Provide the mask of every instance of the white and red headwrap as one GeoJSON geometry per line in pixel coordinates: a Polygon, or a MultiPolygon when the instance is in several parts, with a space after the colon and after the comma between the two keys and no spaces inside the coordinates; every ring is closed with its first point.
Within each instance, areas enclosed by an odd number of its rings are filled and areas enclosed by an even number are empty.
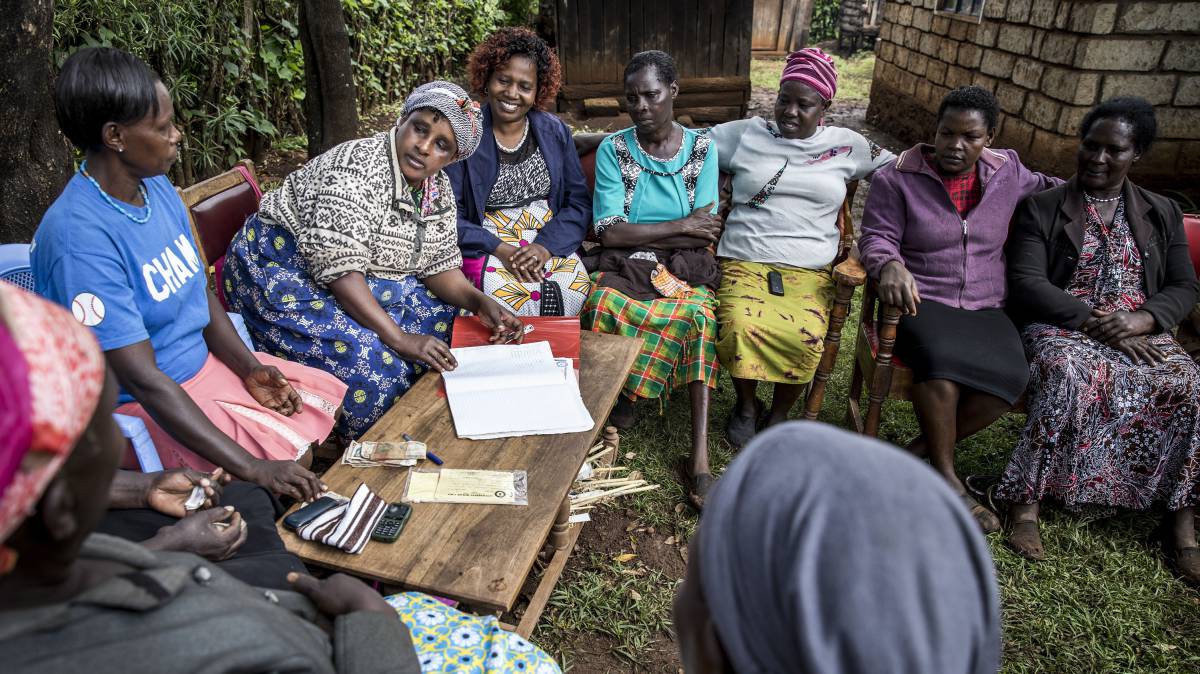
{"type": "Polygon", "coordinates": [[[48,484],[61,468],[95,412],[106,377],[105,362],[95,337],[66,310],[7,283],[0,282],[0,401],[5,409],[0,413],[0,574],[9,571],[15,562],[15,554],[1,544],[30,516],[48,484]]]}
{"type": "Polygon", "coordinates": [[[787,58],[787,62],[781,77],[780,83],[791,81],[798,81],[808,85],[829,101],[833,100],[837,89],[837,74],[836,67],[831,57],[818,48],[804,48],[790,54],[787,58]]]}

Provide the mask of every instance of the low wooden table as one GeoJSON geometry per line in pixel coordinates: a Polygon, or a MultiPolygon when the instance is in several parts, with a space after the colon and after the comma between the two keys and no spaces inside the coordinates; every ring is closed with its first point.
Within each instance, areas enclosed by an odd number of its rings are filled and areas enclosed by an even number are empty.
{"type": "MultiPolygon", "coordinates": [[[[524,470],[528,473],[528,506],[510,506],[416,503],[406,529],[395,543],[370,542],[360,555],[350,555],[327,546],[306,541],[278,525],[287,548],[309,564],[465,602],[470,608],[499,611],[510,610],[543,547],[551,558],[516,631],[526,637],[532,632],[579,534],[580,526],[570,527],[567,494],[620,391],[641,345],[640,339],[585,332],[581,336],[580,394],[596,424],[590,431],[567,434],[518,437],[482,441],[457,439],[440,375],[428,373],[363,436],[362,440],[400,440],[403,432],[425,442],[444,460],[446,468],[524,470]]],[[[331,490],[349,497],[362,481],[388,502],[401,501],[409,470],[389,468],[358,468],[336,463],[322,478],[331,490]]],[[[537,414],[537,401],[496,400],[496,405],[513,405],[516,412],[537,414]]],[[[619,438],[612,427],[605,430],[604,441],[615,449],[619,438]]]]}

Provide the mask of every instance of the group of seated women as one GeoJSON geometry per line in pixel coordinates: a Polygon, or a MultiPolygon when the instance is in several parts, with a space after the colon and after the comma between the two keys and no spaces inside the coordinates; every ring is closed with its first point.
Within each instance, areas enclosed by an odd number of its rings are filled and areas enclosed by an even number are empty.
{"type": "Polygon", "coordinates": [[[544,108],[556,95],[561,73],[552,49],[528,29],[506,28],[489,37],[470,58],[470,81],[482,108],[459,86],[438,80],[414,89],[393,129],[336,146],[286,177],[234,237],[224,270],[227,294],[262,353],[245,347],[208,289],[180,201],[163,175],[175,159],[179,137],[166,87],[142,62],[116,49],[83,49],[65,62],[54,93],[61,126],[87,159],[41,223],[32,250],[38,292],[68,307],[96,333],[120,384],[121,412],[144,417],[167,467],[219,468],[277,493],[308,499],[322,488],[307,466],[314,443],[363,434],[426,371],[456,367],[448,342],[456,315],[473,312],[501,342],[521,338],[521,316],[580,316],[582,328],[640,338],[643,344],[610,422],[629,425],[635,400],[660,398],[686,383],[692,403],[692,457],[682,467],[690,500],[700,508],[713,481],[708,464],[708,398],[721,366],[729,370],[738,397],[724,429],[731,445],[742,447],[761,429],[783,422],[812,379],[821,354],[834,292],[830,269],[838,249],[837,215],[851,180],[874,178],[862,222],[861,257],[883,300],[902,309],[896,352],[914,374],[913,398],[922,433],[908,448],[931,462],[987,532],[1001,528],[996,514],[968,494],[954,467],[955,443],[981,430],[1025,397],[1030,419],[996,495],[1012,503],[1010,543],[1026,557],[1041,558],[1036,505],[1046,495],[1074,507],[1170,507],[1164,540],[1181,574],[1200,579],[1192,512],[1200,491],[1200,373],[1169,334],[1197,300],[1178,206],[1129,183],[1126,172],[1149,149],[1155,134],[1153,109],[1141,99],[1113,99],[1096,108],[1082,122],[1078,174],[1068,182],[1029,171],[1014,151],[992,149],[999,113],[994,96],[979,87],[956,88],[941,102],[934,139],[895,156],[855,132],[822,123],[838,87],[835,63],[819,49],[802,49],[787,58],[771,120],[753,117],[694,131],[674,121],[679,79],[670,56],[657,50],[636,54],[624,70],[625,104],[634,126],[604,138],[597,148],[594,195],[588,188],[569,128],[544,108]],[[728,210],[718,208],[720,172],[732,176],[728,210]],[[774,383],[770,409],[757,397],[758,382],[774,383]]]}
{"type": "MultiPolygon", "coordinates": [[[[230,481],[227,474],[178,469],[139,477],[118,469],[123,442],[110,414],[117,392],[96,339],[66,311],[10,285],[0,284],[0,515],[0,656],[7,672],[201,672],[259,671],[432,674],[450,672],[557,674],[561,669],[542,650],[500,627],[496,618],[459,612],[434,597],[412,592],[385,596],[342,573],[316,580],[283,547],[275,530],[271,502],[261,487],[230,481]],[[204,488],[205,502],[191,514],[184,506],[193,485],[204,488]]],[[[764,671],[995,672],[1000,656],[999,600],[994,573],[982,535],[950,489],[915,459],[878,442],[823,425],[797,421],[764,434],[729,466],[693,537],[687,578],[677,592],[674,617],[684,670],[692,674],[764,671]],[[860,552],[865,545],[888,558],[886,567],[860,552]],[[931,600],[926,589],[933,583],[943,591],[931,600]],[[889,535],[899,525],[907,535],[889,535]]]]}

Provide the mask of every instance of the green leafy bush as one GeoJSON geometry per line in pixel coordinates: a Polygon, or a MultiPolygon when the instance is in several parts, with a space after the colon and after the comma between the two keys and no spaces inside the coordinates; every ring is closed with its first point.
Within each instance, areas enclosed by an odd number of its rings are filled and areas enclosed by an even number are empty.
{"type": "Polygon", "coordinates": [[[827,40],[838,39],[841,0],[815,0],[810,21],[809,43],[813,44],[827,40]]]}
{"type": "MultiPolygon", "coordinates": [[[[172,179],[185,185],[225,169],[242,156],[257,156],[280,136],[304,133],[301,105],[305,94],[303,56],[298,37],[298,3],[281,0],[59,0],[54,21],[55,57],[58,66],[71,53],[82,46],[115,46],[135,53],[160,73],[171,92],[185,145],[172,179]]],[[[473,46],[509,17],[499,0],[343,0],[360,106],[363,110],[402,98],[415,83],[436,77],[455,77],[473,46]]],[[[526,0],[506,0],[506,8],[516,12],[526,0]]]]}

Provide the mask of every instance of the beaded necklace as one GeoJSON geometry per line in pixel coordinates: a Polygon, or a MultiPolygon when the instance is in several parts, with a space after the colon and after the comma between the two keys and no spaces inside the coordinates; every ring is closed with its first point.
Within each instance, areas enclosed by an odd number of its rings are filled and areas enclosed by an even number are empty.
{"type": "Polygon", "coordinates": [[[1088,193],[1084,192],[1085,199],[1090,203],[1109,203],[1117,201],[1121,198],[1122,194],[1120,193],[1113,197],[1109,198],[1101,198],[1095,197],[1088,193]]]}
{"type": "Polygon", "coordinates": [[[508,154],[516,153],[524,144],[528,135],[530,124],[528,117],[526,117],[522,135],[515,147],[511,148],[504,145],[500,142],[499,137],[495,137],[495,143],[500,150],[508,154]]]}
{"type": "Polygon", "coordinates": [[[139,181],[138,189],[146,207],[146,212],[144,216],[140,218],[132,214],[119,205],[116,200],[103,190],[96,180],[87,171],[87,162],[85,159],[81,164],[79,172],[95,187],[106,202],[112,207],[134,223],[139,224],[144,224],[152,217],[152,206],[145,186],[139,181]]]}

